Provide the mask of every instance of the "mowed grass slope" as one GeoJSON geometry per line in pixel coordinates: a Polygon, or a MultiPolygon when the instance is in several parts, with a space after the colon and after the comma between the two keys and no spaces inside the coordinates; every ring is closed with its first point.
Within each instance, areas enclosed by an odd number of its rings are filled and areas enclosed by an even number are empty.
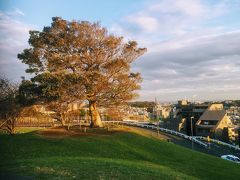
{"type": "Polygon", "coordinates": [[[143,136],[138,133],[126,132],[117,132],[110,135],[92,136],[77,136],[56,138],[37,135],[35,131],[13,136],[0,134],[0,171],[9,174],[13,174],[36,179],[105,179],[239,179],[240,171],[240,166],[236,164],[211,156],[197,152],[163,141],[145,135],[143,136]]]}

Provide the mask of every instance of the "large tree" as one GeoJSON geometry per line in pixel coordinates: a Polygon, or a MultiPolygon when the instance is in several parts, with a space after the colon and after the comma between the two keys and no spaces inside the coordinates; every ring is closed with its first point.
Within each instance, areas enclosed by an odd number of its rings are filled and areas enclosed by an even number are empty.
{"type": "Polygon", "coordinates": [[[130,65],[133,61],[145,52],[146,48],[138,48],[135,41],[124,42],[123,37],[119,37],[109,34],[106,29],[101,27],[98,23],[92,23],[85,21],[78,22],[74,21],[69,22],[58,17],[54,17],[51,26],[44,27],[42,31],[30,31],[29,43],[31,47],[23,51],[18,57],[22,62],[28,65],[26,72],[36,75],[30,81],[40,88],[42,93],[42,97],[46,96],[45,100],[62,103],[69,103],[75,100],[87,100],[89,105],[89,110],[91,118],[91,126],[101,126],[101,120],[97,108],[99,106],[117,105],[132,99],[136,96],[135,90],[140,88],[139,84],[141,80],[140,74],[131,72],[130,65]]]}

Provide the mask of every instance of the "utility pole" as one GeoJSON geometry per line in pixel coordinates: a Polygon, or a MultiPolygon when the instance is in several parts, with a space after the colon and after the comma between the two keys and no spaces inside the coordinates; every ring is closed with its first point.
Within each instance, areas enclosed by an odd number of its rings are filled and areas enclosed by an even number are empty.
{"type": "Polygon", "coordinates": [[[157,124],[157,135],[159,138],[159,125],[158,112],[158,104],[156,96],[155,99],[155,109],[157,124]]]}
{"type": "Polygon", "coordinates": [[[158,106],[156,105],[158,105],[156,96],[155,98],[155,110],[156,116],[156,120],[158,120],[158,106]]]}
{"type": "Polygon", "coordinates": [[[189,119],[191,119],[191,133],[192,147],[192,151],[194,149],[193,138],[193,127],[192,120],[194,117],[193,116],[189,119]]]}

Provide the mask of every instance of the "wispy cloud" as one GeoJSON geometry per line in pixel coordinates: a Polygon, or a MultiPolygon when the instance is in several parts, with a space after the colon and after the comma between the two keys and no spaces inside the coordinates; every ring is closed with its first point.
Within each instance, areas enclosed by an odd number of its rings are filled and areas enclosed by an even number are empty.
{"type": "Polygon", "coordinates": [[[5,13],[6,15],[11,16],[25,16],[25,13],[20,10],[21,9],[16,8],[12,11],[9,11],[5,13]]]}

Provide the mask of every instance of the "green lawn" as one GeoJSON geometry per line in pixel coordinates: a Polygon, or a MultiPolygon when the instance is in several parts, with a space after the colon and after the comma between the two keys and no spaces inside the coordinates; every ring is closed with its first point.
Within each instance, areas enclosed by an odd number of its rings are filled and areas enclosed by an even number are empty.
{"type": "Polygon", "coordinates": [[[180,147],[170,143],[156,139],[152,137],[142,136],[138,134],[129,132],[121,132],[106,136],[86,136],[54,138],[48,138],[37,135],[33,132],[29,132],[20,134],[15,136],[11,136],[4,134],[0,134],[0,169],[1,173],[12,174],[38,179],[107,179],[222,179],[226,180],[239,179],[240,173],[240,166],[236,164],[211,156],[180,147]]]}

